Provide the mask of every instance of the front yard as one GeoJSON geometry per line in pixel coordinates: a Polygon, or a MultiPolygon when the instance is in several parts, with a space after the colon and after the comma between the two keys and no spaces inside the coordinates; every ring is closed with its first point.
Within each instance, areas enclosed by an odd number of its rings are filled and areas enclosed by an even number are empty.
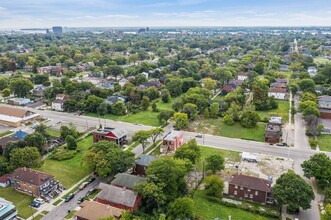
{"type": "Polygon", "coordinates": [[[18,215],[23,218],[25,219],[32,215],[37,210],[29,206],[29,204],[32,200],[33,202],[33,197],[27,195],[16,191],[10,186],[6,187],[8,188],[1,188],[0,191],[0,197],[1,197],[13,203],[16,207],[18,211],[18,215]]]}
{"type": "Polygon", "coordinates": [[[89,136],[84,139],[78,142],[77,150],[79,151],[74,158],[67,160],[59,161],[48,159],[45,160],[41,168],[36,169],[55,176],[55,179],[59,180],[65,188],[69,188],[73,185],[92,172],[86,165],[82,164],[82,160],[84,155],[87,150],[93,143],[92,136],[89,136]]]}
{"type": "Polygon", "coordinates": [[[198,119],[190,125],[190,131],[199,133],[203,133],[221,136],[232,138],[236,138],[263,142],[264,140],[264,135],[265,123],[258,123],[256,127],[254,128],[244,128],[239,124],[241,123],[236,123],[232,126],[225,124],[221,118],[216,118],[218,119],[198,119]]]}
{"type": "Polygon", "coordinates": [[[279,116],[283,117],[283,124],[288,123],[289,113],[289,101],[277,100],[275,101],[278,103],[278,107],[279,108],[266,111],[257,111],[259,114],[261,119],[264,119],[265,117],[269,119],[270,116],[279,116]]]}
{"type": "Polygon", "coordinates": [[[331,135],[325,134],[323,134],[318,137],[318,142],[320,150],[324,151],[328,151],[331,152],[331,135]]]}

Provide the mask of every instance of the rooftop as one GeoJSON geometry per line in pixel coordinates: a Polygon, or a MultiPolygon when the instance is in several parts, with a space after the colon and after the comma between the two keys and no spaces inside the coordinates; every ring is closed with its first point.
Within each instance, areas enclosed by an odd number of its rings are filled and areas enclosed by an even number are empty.
{"type": "Polygon", "coordinates": [[[25,116],[25,115],[30,111],[26,110],[15,108],[3,106],[0,106],[0,114],[3,115],[15,117],[20,118],[24,118],[25,116]]]}
{"type": "Polygon", "coordinates": [[[115,179],[110,183],[112,184],[121,187],[125,187],[129,189],[133,189],[133,188],[136,184],[145,180],[145,178],[138,176],[132,175],[125,173],[121,173],[117,174],[115,179]]]}
{"type": "Polygon", "coordinates": [[[11,176],[10,178],[13,180],[16,180],[35,185],[40,186],[47,182],[48,181],[54,178],[54,176],[38,171],[28,168],[17,168],[11,176]]]}
{"type": "Polygon", "coordinates": [[[284,88],[269,88],[269,92],[272,93],[287,93],[287,90],[284,88]]]}
{"type": "Polygon", "coordinates": [[[255,177],[243,175],[241,174],[236,174],[230,177],[232,178],[229,180],[229,184],[236,185],[243,187],[244,187],[261,191],[267,192],[271,192],[271,181],[255,177]]]}
{"type": "Polygon", "coordinates": [[[267,124],[265,130],[265,131],[270,132],[277,132],[281,131],[281,126],[276,124],[267,124]]]}
{"type": "Polygon", "coordinates": [[[331,103],[331,96],[323,95],[325,96],[319,96],[318,99],[320,101],[330,101],[331,103]]]}
{"type": "Polygon", "coordinates": [[[123,210],[118,208],[107,205],[102,204],[94,201],[85,201],[79,206],[83,207],[74,215],[87,220],[94,220],[105,219],[110,216],[112,216],[118,218],[122,215],[123,210]]]}
{"type": "Polygon", "coordinates": [[[178,137],[178,136],[182,134],[182,132],[180,131],[176,131],[174,130],[172,131],[166,135],[163,139],[169,141],[171,141],[178,137]]]}
{"type": "Polygon", "coordinates": [[[147,166],[148,166],[150,162],[157,159],[155,156],[147,155],[145,154],[141,154],[143,155],[140,155],[138,159],[137,159],[135,163],[138,165],[147,166]]]}
{"type": "Polygon", "coordinates": [[[129,133],[124,129],[120,128],[114,128],[106,127],[103,129],[99,129],[94,133],[104,134],[106,135],[110,133],[114,134],[117,138],[120,138],[125,136],[129,133]]]}

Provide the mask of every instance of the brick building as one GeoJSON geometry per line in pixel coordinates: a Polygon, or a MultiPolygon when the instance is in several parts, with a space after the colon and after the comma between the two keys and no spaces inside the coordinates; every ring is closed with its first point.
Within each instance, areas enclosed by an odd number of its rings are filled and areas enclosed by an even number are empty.
{"type": "Polygon", "coordinates": [[[128,139],[128,132],[124,129],[116,128],[112,128],[106,127],[103,129],[99,129],[93,132],[93,142],[96,143],[103,140],[110,141],[112,141],[121,146],[127,143],[128,139]]]}
{"type": "Polygon", "coordinates": [[[183,133],[180,131],[174,131],[174,130],[170,132],[163,138],[163,143],[160,150],[161,152],[162,153],[173,152],[177,150],[182,144],[183,146],[183,133]]]}

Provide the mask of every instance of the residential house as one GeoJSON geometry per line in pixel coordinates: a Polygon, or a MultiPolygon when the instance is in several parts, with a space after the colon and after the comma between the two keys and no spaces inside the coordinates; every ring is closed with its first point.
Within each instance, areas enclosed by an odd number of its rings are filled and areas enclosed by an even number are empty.
{"type": "Polygon", "coordinates": [[[234,88],[235,89],[238,87],[243,85],[244,81],[242,80],[238,80],[232,79],[228,81],[227,85],[228,85],[234,88]]]}
{"type": "Polygon", "coordinates": [[[10,175],[8,174],[4,174],[4,175],[0,177],[0,187],[4,187],[4,188],[10,185],[11,181],[10,183],[10,175]]]}
{"type": "Polygon", "coordinates": [[[142,83],[142,84],[138,87],[142,89],[142,90],[147,88],[154,87],[158,89],[162,88],[161,87],[161,85],[160,81],[156,80],[152,80],[152,81],[142,83]]]}
{"type": "Polygon", "coordinates": [[[145,76],[146,79],[150,78],[149,77],[149,73],[145,72],[140,73],[145,76]]]}
{"type": "Polygon", "coordinates": [[[280,71],[287,72],[288,70],[288,65],[279,65],[281,66],[277,69],[280,71]]]}
{"type": "Polygon", "coordinates": [[[142,156],[141,154],[137,160],[136,160],[133,172],[135,173],[133,174],[145,176],[146,175],[145,171],[147,170],[148,166],[152,161],[158,159],[155,157],[150,155],[142,154],[142,156]]]}
{"type": "Polygon", "coordinates": [[[331,96],[325,95],[323,96],[319,96],[318,99],[319,107],[320,117],[324,119],[331,119],[331,96]]]}
{"type": "Polygon", "coordinates": [[[0,198],[0,219],[3,220],[8,220],[17,219],[16,217],[18,213],[17,209],[16,208],[14,204],[13,206],[13,203],[6,200],[2,198],[0,198]]]}
{"type": "Polygon", "coordinates": [[[126,101],[125,98],[121,97],[122,96],[112,95],[114,96],[109,96],[105,99],[105,103],[109,104],[110,105],[116,104],[116,103],[120,101],[124,102],[126,101]]]}
{"type": "Polygon", "coordinates": [[[309,67],[308,68],[308,72],[311,77],[314,77],[317,73],[317,68],[313,66],[309,67]]]}
{"type": "Polygon", "coordinates": [[[107,205],[121,209],[128,210],[132,212],[134,212],[141,204],[141,196],[137,193],[129,189],[124,188],[112,185],[101,183],[100,183],[98,187],[101,190],[96,197],[94,201],[107,205]]]}
{"type": "Polygon", "coordinates": [[[0,106],[0,124],[12,127],[18,127],[22,124],[28,123],[32,121],[36,118],[39,117],[39,114],[37,114],[31,111],[23,109],[19,109],[5,106],[0,106]]]}
{"type": "Polygon", "coordinates": [[[103,140],[112,141],[121,146],[127,143],[128,139],[128,133],[125,129],[117,128],[112,128],[106,127],[103,129],[99,129],[93,132],[93,142],[96,143],[103,140]]]}
{"type": "Polygon", "coordinates": [[[15,132],[12,136],[13,139],[22,140],[28,135],[28,133],[21,130],[19,130],[15,132]]]}
{"type": "Polygon", "coordinates": [[[286,79],[276,79],[276,83],[282,83],[287,85],[288,84],[288,80],[286,79]]]}
{"type": "Polygon", "coordinates": [[[285,83],[274,82],[276,83],[271,83],[270,86],[270,88],[274,88],[287,89],[287,87],[285,83]]]}
{"type": "Polygon", "coordinates": [[[7,143],[12,142],[18,141],[19,139],[7,136],[5,137],[0,138],[0,155],[2,155],[5,149],[7,143]]]}
{"type": "Polygon", "coordinates": [[[265,131],[265,137],[264,141],[268,143],[274,144],[279,143],[281,138],[282,132],[281,126],[280,125],[268,123],[266,126],[265,131]]]}
{"type": "Polygon", "coordinates": [[[8,104],[12,105],[21,106],[25,106],[25,105],[30,103],[34,101],[29,100],[31,99],[25,98],[10,98],[12,99],[8,99],[8,104]]]}
{"type": "Polygon", "coordinates": [[[65,101],[69,99],[69,96],[68,96],[64,94],[58,94],[57,93],[56,98],[52,103],[52,109],[58,111],[64,111],[64,107],[63,106],[65,101]]]}
{"type": "Polygon", "coordinates": [[[39,98],[44,97],[44,93],[46,89],[46,87],[41,85],[37,86],[37,87],[33,89],[33,96],[37,97],[39,98]]]}
{"type": "Polygon", "coordinates": [[[129,80],[124,78],[120,80],[118,81],[120,82],[118,82],[121,87],[122,87],[126,84],[129,83],[129,80]]]}
{"type": "Polygon", "coordinates": [[[268,95],[268,97],[272,97],[272,95],[275,99],[286,100],[288,98],[288,94],[286,89],[278,88],[269,88],[268,95]]]}
{"type": "Polygon", "coordinates": [[[107,82],[103,82],[96,86],[99,88],[104,89],[114,90],[114,83],[106,81],[107,82]]]}
{"type": "Polygon", "coordinates": [[[63,68],[61,65],[61,63],[57,63],[56,66],[52,66],[38,67],[37,70],[39,74],[53,74],[58,76],[62,76],[63,74],[67,72],[68,69],[67,68],[63,68]]]}
{"type": "Polygon", "coordinates": [[[163,143],[160,149],[161,153],[173,152],[177,150],[182,144],[183,146],[183,132],[179,131],[176,131],[174,130],[170,132],[163,138],[163,143]]]}
{"type": "Polygon", "coordinates": [[[223,86],[221,93],[223,95],[225,95],[235,90],[234,89],[233,87],[229,85],[224,85],[226,86],[223,86]]]}
{"type": "Polygon", "coordinates": [[[39,197],[43,198],[47,200],[52,199],[54,195],[58,194],[62,191],[62,187],[59,182],[54,180],[54,176],[38,171],[28,168],[17,168],[10,177],[11,182],[14,189],[21,192],[28,194],[35,197],[39,197]]]}
{"type": "Polygon", "coordinates": [[[81,209],[75,213],[75,219],[78,220],[96,220],[105,219],[109,217],[112,217],[118,220],[120,219],[124,210],[114,207],[100,203],[93,201],[85,201],[79,205],[81,209]]]}
{"type": "Polygon", "coordinates": [[[248,79],[248,77],[249,73],[247,72],[242,72],[238,74],[237,78],[238,80],[242,80],[243,81],[248,79]]]}
{"type": "Polygon", "coordinates": [[[271,181],[255,177],[243,175],[241,174],[236,174],[231,176],[229,181],[228,182],[228,195],[231,197],[254,202],[265,204],[271,202],[271,186],[272,182],[271,181]]]}
{"type": "Polygon", "coordinates": [[[133,175],[126,173],[120,173],[116,175],[114,180],[111,183],[111,185],[128,189],[130,189],[132,190],[136,184],[141,182],[145,180],[145,178],[138,176],[133,175]]]}

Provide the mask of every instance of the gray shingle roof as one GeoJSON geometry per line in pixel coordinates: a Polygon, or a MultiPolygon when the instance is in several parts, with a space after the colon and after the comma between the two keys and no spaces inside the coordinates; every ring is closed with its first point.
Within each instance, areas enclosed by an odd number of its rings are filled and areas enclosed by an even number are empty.
{"type": "Polygon", "coordinates": [[[145,178],[141,177],[132,175],[125,173],[121,173],[116,176],[116,177],[111,183],[111,184],[122,187],[125,187],[129,189],[133,189],[134,185],[145,180],[143,179],[145,178]]]}
{"type": "Polygon", "coordinates": [[[138,159],[137,161],[136,159],[136,163],[137,165],[148,166],[150,162],[157,159],[155,156],[148,155],[142,154],[138,159]]]}

